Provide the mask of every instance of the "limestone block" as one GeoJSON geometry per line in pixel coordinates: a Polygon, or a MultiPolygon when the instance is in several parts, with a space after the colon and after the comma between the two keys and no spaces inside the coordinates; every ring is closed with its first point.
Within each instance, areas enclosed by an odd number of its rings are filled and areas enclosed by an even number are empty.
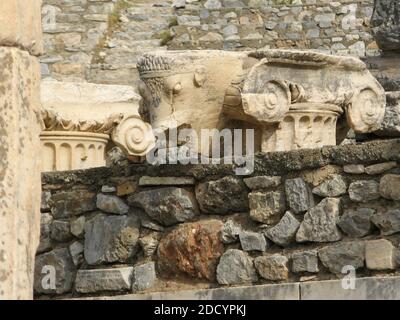
{"type": "Polygon", "coordinates": [[[308,210],[314,206],[314,200],[311,188],[309,186],[302,178],[297,178],[295,179],[289,179],[285,181],[285,191],[288,203],[291,210],[295,213],[300,213],[304,212],[308,210]]]}
{"type": "Polygon", "coordinates": [[[84,254],[86,262],[91,265],[97,265],[102,263],[125,262],[135,254],[138,248],[139,228],[139,220],[134,216],[110,216],[98,215],[85,223],[85,235],[84,254]]]}
{"type": "Polygon", "coordinates": [[[75,284],[76,282],[76,291],[80,293],[88,293],[120,291],[126,291],[130,290],[132,281],[133,269],[132,267],[126,267],[124,268],[103,269],[87,270],[78,270],[75,284]]]}
{"type": "Polygon", "coordinates": [[[239,178],[232,176],[228,176],[221,179],[198,184],[195,189],[197,201],[198,201],[202,212],[212,214],[210,213],[221,214],[227,214],[231,212],[245,212],[248,208],[248,203],[247,190],[245,184],[239,178]]]}
{"type": "MultiPolygon", "coordinates": [[[[40,160],[36,156],[40,146],[38,136],[40,132],[40,127],[37,115],[40,107],[39,94],[39,64],[37,60],[26,52],[14,48],[0,47],[0,192],[1,196],[0,209],[0,254],[2,262],[0,264],[0,300],[9,299],[32,299],[34,256],[39,243],[41,191],[40,168],[40,160]]],[[[14,1],[1,1],[0,5],[1,19],[7,19],[11,16],[16,19],[16,13],[9,12],[14,1]]],[[[8,26],[7,22],[1,22],[2,29],[0,35],[8,26]]],[[[20,1],[21,6],[25,5],[26,1],[20,1]]],[[[16,23],[9,20],[10,24],[16,23]]],[[[25,13],[21,8],[21,13],[25,13]]]]}
{"type": "Polygon", "coordinates": [[[0,10],[1,14],[0,19],[0,46],[17,47],[30,52],[30,54],[38,56],[43,53],[42,38],[41,10],[42,0],[32,0],[28,1],[24,0],[4,0],[0,2],[0,10]]]}
{"type": "Polygon", "coordinates": [[[267,245],[266,239],[262,233],[253,232],[247,231],[243,231],[239,233],[239,237],[242,249],[245,251],[259,251],[263,252],[266,251],[267,245]]]}
{"type": "Polygon", "coordinates": [[[249,194],[250,218],[255,221],[264,223],[268,225],[273,225],[279,222],[286,209],[286,205],[285,200],[284,193],[279,191],[272,191],[268,192],[253,192],[249,194]]]}
{"type": "Polygon", "coordinates": [[[372,225],[371,218],[375,212],[375,209],[365,208],[358,208],[353,210],[349,209],[345,210],[338,223],[338,225],[342,231],[344,231],[348,236],[353,237],[363,237],[367,235],[372,230],[372,225]]]}
{"type": "Polygon", "coordinates": [[[293,242],[295,242],[295,237],[298,230],[300,226],[300,224],[296,218],[292,214],[289,210],[285,214],[278,224],[267,230],[265,232],[266,237],[275,243],[279,245],[284,247],[289,245],[293,242]]]}
{"type": "Polygon", "coordinates": [[[354,242],[346,242],[331,246],[320,249],[318,253],[320,259],[324,266],[329,269],[332,273],[341,274],[343,267],[347,266],[351,266],[356,269],[364,267],[365,257],[365,243],[361,241],[356,241],[354,242]]]}
{"type": "Polygon", "coordinates": [[[285,280],[289,277],[288,262],[288,258],[284,256],[277,254],[273,254],[275,255],[257,257],[254,261],[255,266],[257,270],[261,277],[265,279],[274,281],[281,280],[285,280]]]}
{"type": "Polygon", "coordinates": [[[318,261],[318,255],[317,251],[305,251],[303,252],[297,252],[291,255],[292,265],[292,271],[296,273],[305,272],[313,273],[317,273],[319,272],[318,261]]]}
{"type": "Polygon", "coordinates": [[[282,181],[282,178],[278,176],[256,176],[258,177],[245,178],[244,181],[246,185],[246,186],[252,190],[267,189],[276,187],[280,185],[282,181]]]}
{"type": "Polygon", "coordinates": [[[385,239],[378,240],[374,240],[366,241],[365,248],[366,254],[366,265],[368,269],[373,270],[388,270],[396,268],[395,259],[395,248],[392,243],[385,239]]]}
{"type": "Polygon", "coordinates": [[[104,212],[123,215],[123,214],[127,214],[129,210],[129,206],[120,198],[116,196],[110,195],[105,195],[101,193],[97,195],[96,205],[97,207],[98,208],[104,212]]]}
{"type": "Polygon", "coordinates": [[[379,191],[382,197],[392,200],[396,200],[396,201],[400,200],[400,189],[399,191],[400,183],[400,175],[391,174],[387,174],[382,177],[380,181],[379,187],[379,191]]]}
{"type": "Polygon", "coordinates": [[[314,242],[333,242],[341,240],[342,236],[336,225],[339,220],[341,210],[340,203],[340,199],[336,198],[325,198],[316,206],[312,208],[306,213],[298,231],[296,235],[296,241],[301,242],[305,242],[309,241],[314,242]]]}
{"type": "Polygon", "coordinates": [[[375,181],[371,180],[359,180],[361,181],[356,181],[351,183],[348,190],[349,194],[351,200],[357,202],[367,202],[379,199],[380,198],[379,189],[379,183],[375,181]]]}
{"type": "Polygon", "coordinates": [[[217,280],[219,284],[228,285],[236,285],[249,283],[257,281],[258,279],[257,273],[254,266],[253,260],[248,254],[243,251],[235,249],[228,249],[222,256],[219,262],[217,269],[217,280]]]}
{"type": "Polygon", "coordinates": [[[380,229],[382,235],[391,235],[400,232],[400,210],[396,209],[391,209],[385,210],[383,209],[378,211],[376,214],[371,217],[371,221],[380,229]]]}
{"type": "Polygon", "coordinates": [[[155,264],[154,262],[150,262],[135,267],[133,271],[132,291],[134,292],[139,291],[145,291],[143,290],[151,289],[154,285],[156,281],[157,277],[156,275],[155,264]]]}
{"type": "Polygon", "coordinates": [[[170,226],[178,223],[187,221],[192,219],[199,214],[198,206],[195,198],[193,194],[185,189],[171,187],[163,188],[143,191],[128,197],[128,204],[141,208],[146,212],[149,217],[165,226],[170,226]]]}

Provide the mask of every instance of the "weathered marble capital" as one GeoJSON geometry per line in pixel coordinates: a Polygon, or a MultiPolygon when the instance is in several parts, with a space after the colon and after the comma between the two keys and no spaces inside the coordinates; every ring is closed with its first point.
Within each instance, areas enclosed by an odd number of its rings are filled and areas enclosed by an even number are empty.
{"type": "Polygon", "coordinates": [[[308,51],[282,50],[262,50],[249,52],[197,51],[157,52],[144,55],[137,65],[141,76],[140,93],[143,98],[143,108],[154,128],[169,128],[173,122],[178,126],[190,127],[199,132],[203,129],[246,128],[255,129],[256,138],[259,142],[258,148],[263,151],[283,151],[302,148],[313,148],[337,144],[336,129],[338,120],[343,116],[348,127],[359,133],[366,133],[376,131],[383,121],[385,110],[385,95],[382,87],[369,72],[363,62],[353,57],[334,56],[308,51]]]}
{"type": "Polygon", "coordinates": [[[68,83],[53,81],[42,81],[42,104],[44,109],[41,116],[42,126],[41,140],[42,144],[42,171],[55,171],[81,169],[103,166],[106,164],[106,150],[111,140],[128,155],[137,156],[144,156],[154,145],[154,138],[151,126],[143,121],[138,113],[140,97],[134,91],[132,87],[126,86],[104,85],[85,83],[68,83]]]}

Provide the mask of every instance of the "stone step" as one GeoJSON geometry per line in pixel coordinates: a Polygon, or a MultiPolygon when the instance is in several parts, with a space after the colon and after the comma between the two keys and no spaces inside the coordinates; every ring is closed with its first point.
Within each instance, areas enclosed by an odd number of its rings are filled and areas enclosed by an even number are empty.
{"type": "Polygon", "coordinates": [[[75,299],[73,300],[400,300],[400,290],[396,290],[400,285],[400,277],[396,276],[387,276],[383,277],[377,277],[359,278],[355,279],[354,289],[350,290],[343,287],[343,280],[314,281],[281,284],[272,284],[212,289],[185,290],[170,292],[159,292],[140,294],[133,294],[114,296],[95,297],[75,299]]]}

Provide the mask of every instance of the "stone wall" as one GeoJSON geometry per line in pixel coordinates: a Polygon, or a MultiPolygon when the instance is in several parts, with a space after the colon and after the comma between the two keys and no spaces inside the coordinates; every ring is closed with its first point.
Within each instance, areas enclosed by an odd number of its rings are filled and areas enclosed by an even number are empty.
{"type": "Polygon", "coordinates": [[[361,144],[279,153],[259,154],[255,156],[255,170],[251,177],[234,176],[234,167],[227,165],[169,165],[155,166],[134,164],[72,172],[43,174],[43,182],[41,243],[36,260],[35,289],[37,298],[106,295],[221,287],[236,285],[301,282],[340,278],[344,266],[355,267],[357,277],[398,274],[400,241],[400,140],[387,140],[361,144]],[[55,270],[54,287],[43,285],[51,282],[51,267],[55,270]]]}
{"type": "Polygon", "coordinates": [[[138,78],[136,67],[137,58],[147,51],[177,49],[210,49],[241,50],[267,47],[272,48],[285,48],[312,49],[335,54],[350,54],[362,57],[379,55],[379,51],[373,39],[370,26],[373,4],[373,0],[327,1],[304,0],[302,4],[284,4],[290,1],[244,0],[200,0],[196,1],[148,0],[45,0],[42,12],[46,54],[41,58],[43,76],[65,81],[84,81],[108,84],[125,84],[134,85],[138,78]]]}
{"type": "Polygon", "coordinates": [[[262,0],[202,0],[189,3],[177,10],[177,26],[171,28],[176,35],[170,46],[174,48],[194,48],[198,49],[213,48],[232,50],[240,50],[248,48],[284,48],[313,49],[324,52],[343,55],[349,54],[361,57],[380,54],[378,49],[371,33],[370,22],[373,11],[373,1],[369,0],[357,1],[347,1],[306,0],[301,4],[276,4],[272,1],[262,0]]]}
{"type": "Polygon", "coordinates": [[[41,58],[42,76],[46,77],[50,76],[58,80],[74,80],[81,81],[87,79],[87,72],[94,56],[101,41],[108,29],[109,14],[113,12],[115,4],[113,0],[106,0],[102,1],[94,0],[44,0],[42,10],[42,19],[44,38],[45,55],[41,58]]]}

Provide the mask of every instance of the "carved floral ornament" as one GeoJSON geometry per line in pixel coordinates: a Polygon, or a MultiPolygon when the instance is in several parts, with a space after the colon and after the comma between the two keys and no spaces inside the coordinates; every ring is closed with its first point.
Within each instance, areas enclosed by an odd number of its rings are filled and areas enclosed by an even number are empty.
{"type": "Polygon", "coordinates": [[[94,120],[85,120],[69,119],[56,112],[48,110],[43,110],[41,119],[42,131],[46,134],[47,140],[52,131],[58,138],[63,132],[65,136],[75,133],[83,133],[101,134],[110,136],[114,143],[122,149],[127,155],[143,156],[151,150],[155,144],[155,139],[150,125],[146,123],[137,115],[113,114],[102,121],[94,120]]]}

